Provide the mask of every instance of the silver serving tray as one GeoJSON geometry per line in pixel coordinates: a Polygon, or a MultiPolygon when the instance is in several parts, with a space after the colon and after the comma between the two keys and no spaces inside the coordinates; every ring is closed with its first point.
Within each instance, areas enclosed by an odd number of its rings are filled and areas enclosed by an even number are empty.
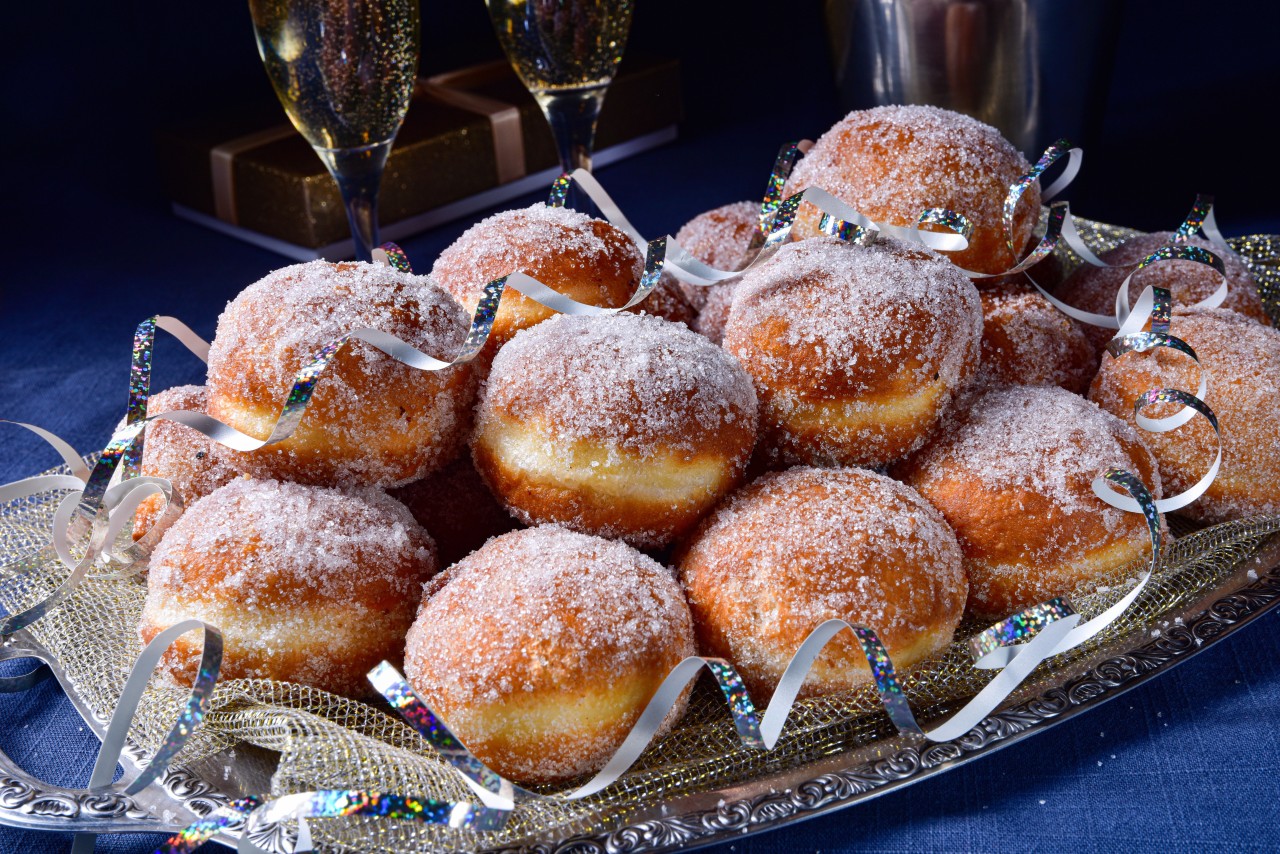
{"type": "MultiPolygon", "coordinates": [[[[521,846],[498,849],[504,854],[572,851],[576,854],[619,854],[693,848],[772,829],[851,806],[955,768],[1056,725],[1112,699],[1204,651],[1280,605],[1280,534],[1276,536],[1197,603],[1161,617],[1170,624],[1156,639],[1140,629],[1070,667],[1023,687],[1011,701],[960,738],[938,744],[903,735],[721,790],[678,797],[638,812],[628,825],[609,832],[568,838],[535,838],[521,846]]],[[[0,823],[24,828],[65,832],[174,832],[239,796],[269,792],[274,755],[242,746],[187,767],[172,767],[157,784],[133,797],[76,790],[53,790],[19,770],[0,752],[0,823]]],[[[101,738],[107,727],[76,694],[58,663],[25,632],[16,632],[5,645],[6,658],[27,655],[45,661],[88,726],[101,738]]],[[[272,854],[292,852],[297,837],[290,826],[268,824],[256,829],[251,841],[272,854]]],[[[128,778],[138,771],[141,758],[127,749],[121,760],[128,778]]],[[[233,848],[241,828],[233,825],[215,840],[233,848]]]]}

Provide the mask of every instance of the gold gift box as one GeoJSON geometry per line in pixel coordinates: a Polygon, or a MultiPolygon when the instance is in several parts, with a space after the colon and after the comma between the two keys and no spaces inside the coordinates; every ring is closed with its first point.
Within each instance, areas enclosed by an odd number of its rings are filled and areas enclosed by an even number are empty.
{"type": "MultiPolygon", "coordinates": [[[[559,165],[551,132],[537,105],[505,60],[421,80],[387,162],[378,205],[383,239],[397,240],[548,185],[559,165]]],[[[350,234],[337,186],[307,142],[285,121],[267,128],[247,128],[235,116],[209,118],[198,125],[161,133],[158,143],[162,173],[177,214],[294,258],[339,257],[350,252],[350,234]]],[[[597,136],[597,164],[611,162],[673,139],[683,113],[677,61],[636,55],[625,59],[604,103],[597,136]]]]}

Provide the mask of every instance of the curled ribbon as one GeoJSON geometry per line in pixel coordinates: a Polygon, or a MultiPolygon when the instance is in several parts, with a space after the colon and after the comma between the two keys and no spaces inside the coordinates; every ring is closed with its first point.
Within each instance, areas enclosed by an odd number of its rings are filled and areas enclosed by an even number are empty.
{"type": "MultiPolygon", "coordinates": [[[[221,634],[217,629],[197,620],[186,620],[159,633],[142,651],[132,668],[111,718],[89,781],[88,790],[99,793],[116,792],[132,796],[141,791],[161,776],[172,760],[199,727],[208,709],[221,664],[223,646],[221,634]],[[180,713],[159,747],[146,766],[132,781],[112,784],[112,778],[146,686],[161,657],[180,636],[198,629],[203,631],[204,640],[200,663],[193,685],[180,713]]],[[[73,854],[90,854],[93,850],[95,834],[78,834],[72,849],[73,854]]],[[[30,650],[0,647],[0,660],[30,656],[30,650]]],[[[10,691],[23,690],[28,686],[20,678],[0,684],[0,690],[10,691]]],[[[46,786],[55,792],[72,792],[58,787],[46,786]]],[[[31,684],[35,683],[30,674],[24,679],[31,684]]]]}
{"type": "Polygon", "coordinates": [[[488,809],[511,810],[521,801],[550,799],[572,801],[596,794],[618,780],[642,754],[691,682],[705,669],[709,671],[725,697],[741,743],[748,748],[770,750],[777,744],[802,684],[823,648],[838,634],[847,630],[855,636],[869,665],[882,706],[900,733],[936,741],[949,741],[969,731],[1001,703],[1042,661],[1052,655],[1080,618],[1064,600],[1057,599],[998,623],[981,636],[989,643],[1002,645],[1034,635],[1022,648],[1023,652],[950,719],[927,731],[919,726],[904,696],[887,651],[874,630],[833,618],[816,627],[794,654],[769,701],[766,713],[761,717],[735,666],[722,659],[693,656],[682,661],[667,675],[612,758],[598,774],[570,792],[558,795],[543,795],[529,791],[497,774],[468,750],[390,664],[383,662],[369,674],[370,681],[401,715],[457,771],[488,809]]]}

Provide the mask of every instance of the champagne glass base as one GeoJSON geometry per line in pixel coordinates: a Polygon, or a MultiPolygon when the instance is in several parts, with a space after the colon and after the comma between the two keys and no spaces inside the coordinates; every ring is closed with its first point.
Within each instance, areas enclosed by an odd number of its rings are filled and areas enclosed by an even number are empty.
{"type": "Polygon", "coordinates": [[[355,245],[355,259],[361,261],[372,261],[372,250],[379,245],[377,202],[382,174],[394,139],[381,142],[353,148],[330,149],[318,146],[312,146],[337,183],[347,214],[355,245]]]}

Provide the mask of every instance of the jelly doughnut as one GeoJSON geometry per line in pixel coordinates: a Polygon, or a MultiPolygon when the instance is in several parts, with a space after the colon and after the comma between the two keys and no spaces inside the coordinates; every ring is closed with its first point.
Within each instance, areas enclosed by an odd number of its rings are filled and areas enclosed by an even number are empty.
{"type": "MultiPolygon", "coordinates": [[[[715,268],[729,271],[738,269],[758,229],[760,203],[737,202],[704,212],[695,217],[679,229],[675,236],[680,245],[697,259],[715,268]]],[[[721,303],[726,306],[737,282],[731,281],[709,286],[698,286],[680,282],[679,286],[694,309],[702,313],[713,295],[718,295],[721,303]]],[[[718,342],[715,330],[723,327],[722,318],[718,327],[710,325],[706,331],[695,325],[695,329],[718,342]]]]}
{"type": "MultiPolygon", "coordinates": [[[[624,544],[572,532],[557,526],[543,526],[502,535],[447,570],[430,584],[406,641],[405,672],[412,686],[470,750],[497,772],[526,784],[567,780],[599,770],[611,758],[671,668],[695,651],[689,609],[671,571],[624,544]]],[[[682,699],[664,722],[669,728],[684,711],[682,699]]]]}
{"type": "Polygon", "coordinates": [[[982,314],[977,290],[955,266],[932,251],[885,237],[866,247],[827,237],[785,245],[769,263],[744,275],[728,319],[723,345],[750,373],[760,396],[762,445],[775,464],[842,465],[881,465],[922,445],[977,367],[982,330],[982,314]]]}
{"type": "MultiPolygon", "coordinates": [[[[1202,369],[1210,374],[1207,401],[1220,423],[1223,458],[1221,469],[1206,493],[1177,513],[1206,523],[1280,512],[1280,331],[1261,325],[1233,311],[1218,309],[1175,309],[1169,333],[1186,341],[1199,357],[1200,368],[1187,356],[1167,348],[1127,353],[1116,359],[1106,355],[1089,391],[1090,400],[1129,423],[1134,423],[1134,405],[1140,395],[1151,389],[1175,388],[1195,393],[1202,369]]],[[[1214,459],[1218,439],[1207,420],[1198,415],[1185,424],[1167,432],[1142,434],[1155,457],[1166,490],[1174,495],[1192,487],[1207,473],[1214,459]]],[[[1182,407],[1171,402],[1143,407],[1142,414],[1153,419],[1171,416],[1182,407]]]]}
{"type": "MultiPolygon", "coordinates": [[[[404,507],[377,490],[366,488],[351,492],[292,483],[238,478],[191,505],[166,534],[152,556],[139,632],[145,644],[166,628],[186,619],[198,619],[220,628],[225,639],[221,679],[260,678],[297,682],[350,697],[372,693],[365,674],[382,659],[398,659],[404,636],[414,618],[423,583],[436,571],[436,557],[431,539],[404,507]]],[[[176,679],[190,681],[198,667],[201,647],[197,635],[184,635],[165,655],[161,666],[176,679]]]]}
{"type": "Polygon", "coordinates": [[[527,523],[557,522],[579,531],[619,538],[639,547],[660,548],[691,527],[723,496],[737,486],[756,439],[756,398],[749,376],[731,356],[688,328],[652,316],[621,314],[609,316],[557,316],[519,334],[499,351],[479,403],[472,449],[477,468],[495,494],[515,516],[527,523]]]}
{"type": "MultiPolygon", "coordinates": [[[[371,328],[392,334],[430,355],[447,361],[458,353],[470,326],[470,316],[445,292],[422,277],[403,273],[384,265],[316,261],[280,269],[241,292],[222,313],[209,355],[208,412],[215,418],[260,439],[268,438],[292,387],[296,373],[326,345],[355,328],[371,328]]],[[[234,467],[249,474],[319,484],[399,485],[418,479],[455,459],[464,444],[478,375],[470,362],[437,371],[419,370],[397,362],[360,340],[344,346],[317,383],[305,415],[290,438],[252,452],[225,451],[225,458],[234,467]]]]}
{"type": "Polygon", "coordinates": [[[1039,294],[1025,286],[1003,285],[979,290],[983,312],[982,353],[975,386],[986,387],[1003,384],[1056,385],[1078,394],[1084,394],[1097,367],[1094,351],[1083,329],[1039,294]]]}
{"type": "MultiPolygon", "coordinates": [[[[796,468],[768,474],[738,492],[708,517],[677,555],[678,570],[689,599],[701,652],[734,662],[759,706],[766,704],[792,657],[810,633],[826,620],[836,618],[876,630],[897,668],[907,668],[947,648],[962,617],[968,588],[955,535],[932,506],[909,487],[868,470],[796,468]]],[[[853,635],[841,633],[826,646],[803,685],[801,697],[845,691],[872,680],[866,659],[853,635]]]]}
{"type": "Polygon", "coordinates": [[[424,479],[388,492],[391,496],[404,504],[435,541],[441,566],[447,567],[481,546],[489,539],[514,529],[519,525],[495,499],[475,469],[470,454],[464,454],[443,470],[424,479]]]}
{"type": "MultiPolygon", "coordinates": [[[[1144,258],[1173,241],[1174,233],[1161,232],[1136,236],[1112,250],[1101,254],[1100,259],[1113,267],[1081,266],[1054,291],[1055,296],[1071,306],[1089,312],[1110,316],[1114,314],[1117,291],[1124,280],[1144,258]]],[[[1157,262],[1133,275],[1128,290],[1130,305],[1135,303],[1144,289],[1149,286],[1163,287],[1170,290],[1174,305],[1188,307],[1211,296],[1220,287],[1221,277],[1213,268],[1199,262],[1179,259],[1157,262]]],[[[1228,292],[1222,307],[1233,310],[1259,323],[1271,325],[1251,276],[1240,261],[1198,236],[1187,241],[1192,245],[1209,250],[1222,259],[1226,272],[1228,292]]],[[[1116,330],[1086,325],[1086,332],[1096,354],[1100,355],[1116,330]]]]}
{"type": "MultiPolygon", "coordinates": [[[[1017,260],[1008,245],[1003,223],[1003,207],[1010,185],[1030,171],[1028,161],[994,128],[962,114],[930,106],[885,106],[851,113],[822,135],[795,167],[785,187],[787,197],[812,186],[820,187],[875,221],[900,226],[915,226],[923,210],[940,207],[963,215],[974,225],[968,248],[948,255],[957,265],[980,273],[999,274],[1015,265],[1017,260]]],[[[1040,187],[1035,181],[1023,193],[1014,214],[1013,247],[1025,247],[1040,215],[1040,187]]],[[[819,211],[810,205],[801,205],[793,234],[804,239],[818,234],[819,211]]]]}
{"type": "MultiPolygon", "coordinates": [[[[170,481],[184,503],[188,505],[236,477],[236,471],[224,462],[222,448],[194,429],[170,420],[160,419],[147,423],[140,475],[165,478],[170,481]]],[[[151,396],[148,402],[148,413],[156,414],[174,410],[190,410],[204,412],[206,408],[206,389],[202,386],[186,385],[170,388],[151,396]]],[[[165,507],[164,499],[157,494],[143,500],[135,512],[133,534],[135,539],[141,537],[161,516],[165,507]]]]}
{"type": "Polygon", "coordinates": [[[1071,592],[1080,584],[1102,577],[1150,553],[1150,533],[1143,515],[1117,510],[1096,497],[1090,484],[1112,466],[1127,470],[1143,480],[1157,500],[1161,497],[1161,480],[1153,458],[1134,428],[1081,397],[1056,387],[1008,386],[983,394],[956,422],[893,472],[938,508],[954,530],[964,554],[969,581],[969,609],[981,618],[1001,618],[1050,598],[1071,592]]]}
{"type": "MultiPolygon", "coordinates": [[[[473,313],[486,284],[514,272],[522,272],[578,302],[606,307],[623,306],[637,290],[644,263],[643,254],[625,234],[608,223],[567,208],[536,204],[528,208],[498,213],[469,228],[438,257],[430,276],[473,313]]],[[[504,293],[490,336],[489,354],[507,342],[518,330],[533,326],[553,314],[552,310],[510,289],[504,293]]]]}

